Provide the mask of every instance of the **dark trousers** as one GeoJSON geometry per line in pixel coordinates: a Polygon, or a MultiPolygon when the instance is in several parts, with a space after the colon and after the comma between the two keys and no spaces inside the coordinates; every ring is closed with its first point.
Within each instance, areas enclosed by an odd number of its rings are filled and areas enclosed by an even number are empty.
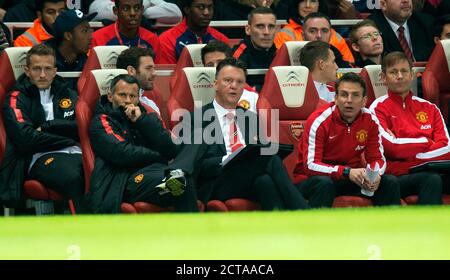
{"type": "Polygon", "coordinates": [[[168,166],[160,163],[156,163],[140,169],[129,176],[124,195],[124,201],[132,203],[140,201],[147,202],[163,207],[167,207],[174,206],[176,212],[198,212],[197,199],[196,190],[193,177],[193,172],[195,168],[195,164],[204,152],[206,146],[202,144],[196,145],[184,145],[174,160],[168,166]],[[170,171],[176,169],[182,169],[186,177],[186,187],[184,193],[178,196],[174,196],[170,193],[160,194],[160,189],[155,187],[163,182],[163,179],[167,177],[170,171]]]}
{"type": "Polygon", "coordinates": [[[333,181],[329,176],[313,176],[302,182],[297,185],[298,189],[309,202],[310,206],[314,208],[323,207],[332,207],[335,196],[347,195],[364,197],[372,200],[374,204],[378,206],[387,205],[400,205],[400,188],[397,177],[391,175],[382,175],[379,187],[372,197],[369,197],[361,194],[361,188],[349,180],[345,180],[333,181]]]}
{"type": "Polygon", "coordinates": [[[59,193],[65,197],[72,199],[77,213],[86,213],[86,208],[84,200],[84,179],[82,161],[82,154],[52,153],[40,157],[33,165],[29,173],[29,177],[40,182],[45,186],[59,193]]]}
{"type": "Polygon", "coordinates": [[[202,200],[206,202],[215,199],[223,201],[233,198],[243,198],[258,202],[263,210],[284,209],[288,209],[292,210],[299,209],[307,209],[309,206],[303,197],[296,189],[291,181],[280,157],[276,156],[261,156],[257,158],[245,159],[229,168],[224,168],[222,174],[214,180],[207,182],[199,189],[199,193],[202,200]]]}
{"type": "Polygon", "coordinates": [[[443,184],[441,176],[437,173],[433,172],[420,172],[418,173],[409,174],[398,177],[401,190],[401,197],[403,198],[412,195],[418,195],[418,204],[425,205],[433,205],[442,204],[442,200],[443,184]]]}

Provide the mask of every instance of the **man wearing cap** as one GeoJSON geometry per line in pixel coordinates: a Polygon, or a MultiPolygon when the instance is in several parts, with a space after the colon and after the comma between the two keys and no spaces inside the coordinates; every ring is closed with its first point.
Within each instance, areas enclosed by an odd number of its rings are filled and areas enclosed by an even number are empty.
{"type": "MultiPolygon", "coordinates": [[[[89,25],[89,21],[93,19],[96,15],[96,13],[89,15],[84,15],[82,11],[78,10],[67,10],[60,13],[55,22],[53,28],[55,37],[45,43],[50,46],[55,50],[56,58],[56,66],[59,71],[67,72],[68,71],[82,71],[84,65],[87,59],[87,54],[89,50],[92,38],[92,30],[89,25]]],[[[77,90],[77,78],[66,78],[66,79],[71,89],[77,90]]]]}

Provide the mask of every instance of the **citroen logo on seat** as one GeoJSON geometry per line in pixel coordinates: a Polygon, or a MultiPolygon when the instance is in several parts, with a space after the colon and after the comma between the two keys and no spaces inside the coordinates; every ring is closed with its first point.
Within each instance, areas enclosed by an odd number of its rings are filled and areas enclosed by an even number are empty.
{"type": "Polygon", "coordinates": [[[197,75],[197,83],[212,83],[211,79],[210,79],[209,75],[204,72],[201,72],[201,73],[197,75]]]}
{"type": "Polygon", "coordinates": [[[287,76],[287,81],[285,82],[300,82],[300,80],[298,74],[294,71],[290,71],[287,76]]]}

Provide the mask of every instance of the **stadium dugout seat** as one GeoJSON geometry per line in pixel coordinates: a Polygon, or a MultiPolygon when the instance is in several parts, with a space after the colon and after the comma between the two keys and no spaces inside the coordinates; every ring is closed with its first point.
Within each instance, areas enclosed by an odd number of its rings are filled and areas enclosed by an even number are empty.
{"type": "Polygon", "coordinates": [[[282,46],[277,52],[269,68],[271,67],[278,66],[299,66],[300,64],[300,53],[301,49],[310,41],[286,41],[282,46]]]}
{"type": "Polygon", "coordinates": [[[162,101],[161,107],[159,108],[161,112],[161,116],[167,128],[170,124],[170,118],[167,111],[167,104],[170,94],[170,87],[169,83],[172,76],[173,76],[173,72],[177,64],[155,64],[155,69],[157,72],[154,82],[154,89],[158,91],[156,94],[160,94],[162,101]],[[168,73],[162,73],[166,71],[168,73]]]}
{"type": "Polygon", "coordinates": [[[128,46],[123,46],[97,46],[91,49],[90,53],[81,73],[77,85],[78,93],[81,93],[88,77],[89,77],[91,70],[102,69],[115,69],[118,55],[124,50],[128,48],[128,46]]]}
{"type": "MultiPolygon", "coordinates": [[[[169,116],[172,116],[171,123],[171,128],[173,128],[178,122],[183,113],[187,111],[191,112],[195,109],[212,102],[215,95],[214,85],[215,73],[215,68],[211,67],[185,67],[182,71],[169,99],[167,106],[169,116]],[[184,109],[181,111],[178,109],[184,109]]],[[[229,211],[242,211],[255,210],[259,209],[259,205],[249,200],[235,198],[237,199],[230,199],[224,202],[216,200],[209,201],[206,207],[208,211],[224,212],[229,211]]]]}
{"type": "Polygon", "coordinates": [[[201,49],[207,44],[189,44],[183,49],[177,62],[172,76],[169,83],[171,92],[172,92],[174,88],[178,78],[182,73],[183,68],[188,67],[204,67],[201,56],[201,49]]]}
{"type": "MultiPolygon", "coordinates": [[[[89,139],[89,128],[95,107],[95,105],[101,95],[107,94],[109,90],[111,80],[118,75],[127,73],[127,71],[123,69],[106,69],[102,70],[93,70],[87,80],[83,92],[81,92],[76,108],[77,120],[81,146],[83,153],[83,165],[85,177],[85,192],[88,193],[90,188],[90,179],[94,165],[94,159],[95,159],[89,139]]],[[[125,202],[121,204],[121,209],[123,213],[152,213],[173,211],[173,208],[166,208],[145,202],[127,203],[125,202]]],[[[203,204],[199,203],[199,208],[202,212],[204,208],[203,204]]]]}
{"type": "MultiPolygon", "coordinates": [[[[265,85],[263,87],[257,105],[258,111],[264,122],[267,138],[275,142],[286,144],[293,144],[294,150],[289,156],[284,159],[284,164],[292,181],[294,169],[298,161],[298,144],[301,139],[307,118],[317,109],[322,106],[326,106],[328,103],[320,99],[308,69],[303,66],[277,66],[269,69],[267,73],[265,85]],[[278,131],[272,129],[271,120],[272,116],[271,109],[278,109],[278,131]],[[267,117],[265,122],[264,117],[267,117]]],[[[367,199],[354,196],[338,196],[334,202],[334,207],[359,207],[372,205],[371,201],[367,199]]]]}
{"type": "MultiPolygon", "coordinates": [[[[361,69],[360,75],[366,83],[366,87],[367,101],[366,106],[368,109],[375,99],[384,95],[387,94],[387,86],[383,83],[381,75],[382,71],[381,69],[381,65],[368,65],[361,69]]],[[[414,77],[412,84],[412,90],[413,94],[417,96],[417,77],[414,77]]]]}
{"type": "Polygon", "coordinates": [[[185,67],[179,74],[179,78],[172,91],[167,104],[168,115],[171,116],[170,127],[173,128],[178,122],[183,113],[178,110],[183,109],[191,112],[195,109],[207,104],[213,101],[215,94],[214,86],[215,72],[215,68],[211,67],[185,67]]]}
{"type": "MultiPolygon", "coordinates": [[[[1,79],[0,86],[0,106],[2,109],[6,95],[15,83],[17,78],[23,73],[26,63],[26,55],[30,47],[12,47],[4,50],[0,56],[0,75],[1,79]]],[[[27,205],[35,209],[37,215],[54,214],[54,201],[61,202],[65,200],[62,195],[46,187],[38,181],[34,180],[25,180],[23,190],[23,196],[27,201],[27,205]]],[[[3,157],[6,146],[6,133],[3,120],[3,114],[0,114],[0,162],[3,157]]],[[[10,208],[5,208],[5,215],[14,214],[14,209],[10,208]]],[[[72,214],[75,214],[75,210],[72,201],[69,200],[69,204],[72,214]]]]}
{"type": "Polygon", "coordinates": [[[422,89],[424,98],[435,104],[440,108],[445,120],[449,124],[450,123],[449,118],[450,86],[450,39],[448,40],[443,40],[437,43],[429,59],[422,77],[422,89]]]}

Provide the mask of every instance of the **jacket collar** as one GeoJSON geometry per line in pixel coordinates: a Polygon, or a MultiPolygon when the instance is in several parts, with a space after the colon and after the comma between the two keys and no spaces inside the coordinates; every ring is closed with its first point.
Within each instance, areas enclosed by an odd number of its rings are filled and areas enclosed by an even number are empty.
{"type": "Polygon", "coordinates": [[[399,104],[403,104],[403,102],[408,103],[412,100],[412,93],[410,90],[409,92],[404,101],[400,95],[393,92],[389,90],[388,91],[388,95],[390,99],[399,104]]]}

